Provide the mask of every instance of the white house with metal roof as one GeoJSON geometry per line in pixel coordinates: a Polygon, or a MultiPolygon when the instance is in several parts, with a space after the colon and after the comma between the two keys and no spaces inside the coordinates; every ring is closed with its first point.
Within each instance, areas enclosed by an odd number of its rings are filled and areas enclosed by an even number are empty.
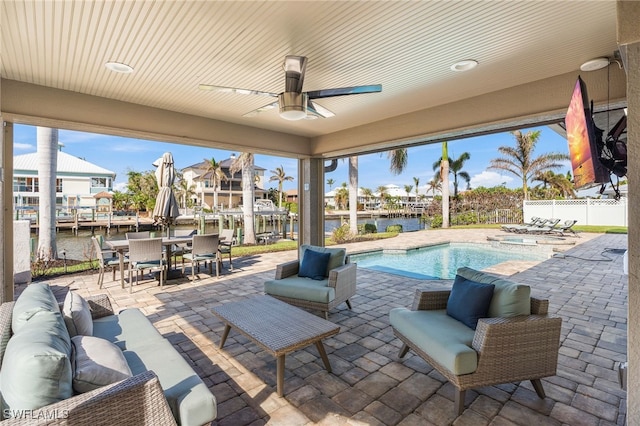
{"type": "MultiPolygon", "coordinates": [[[[108,170],[87,161],[64,152],[58,150],[56,181],[56,205],[58,211],[67,212],[74,208],[101,208],[100,203],[106,203],[104,207],[108,208],[110,201],[107,197],[94,197],[100,192],[111,192],[116,175],[113,171],[108,170]]],[[[29,210],[37,210],[39,203],[38,161],[38,152],[13,156],[13,189],[14,205],[16,209],[29,210]]]]}

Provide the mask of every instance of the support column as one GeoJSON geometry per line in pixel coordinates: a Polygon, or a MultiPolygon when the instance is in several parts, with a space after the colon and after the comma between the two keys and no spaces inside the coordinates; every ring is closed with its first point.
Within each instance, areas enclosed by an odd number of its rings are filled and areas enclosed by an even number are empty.
{"type": "Polygon", "coordinates": [[[640,29],[638,25],[640,21],[640,3],[627,1],[617,1],[617,24],[618,42],[624,61],[627,83],[626,91],[627,103],[628,185],[628,209],[629,213],[628,224],[628,263],[629,267],[627,329],[628,386],[627,391],[627,425],[640,424],[640,386],[636,386],[640,381],[640,241],[639,237],[640,223],[640,214],[633,214],[640,211],[640,29]]]}
{"type": "Polygon", "coordinates": [[[14,297],[13,266],[13,181],[13,123],[5,123],[0,114],[0,122],[3,126],[0,136],[0,204],[3,208],[0,208],[0,267],[2,283],[0,287],[0,301],[5,302],[12,301],[14,297]]]}
{"type": "Polygon", "coordinates": [[[324,246],[324,161],[321,159],[312,158],[299,160],[298,181],[298,239],[299,245],[304,244],[308,244],[320,246],[324,246]]]}

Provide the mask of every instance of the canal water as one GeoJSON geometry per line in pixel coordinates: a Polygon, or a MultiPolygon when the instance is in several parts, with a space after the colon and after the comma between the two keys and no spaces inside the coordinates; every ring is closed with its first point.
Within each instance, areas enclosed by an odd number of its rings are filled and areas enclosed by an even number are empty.
{"type": "MultiPolygon", "coordinates": [[[[114,228],[108,235],[105,230],[96,230],[94,234],[89,229],[81,229],[76,236],[69,230],[64,230],[57,233],[57,246],[59,258],[63,257],[62,253],[65,253],[67,259],[81,260],[88,260],[92,254],[91,247],[91,235],[103,235],[104,240],[114,240],[125,239],[125,232],[131,232],[123,228],[118,233],[114,228]]],[[[363,218],[358,220],[359,224],[369,223],[376,225],[379,232],[384,232],[387,226],[399,224],[403,226],[403,232],[409,232],[424,229],[424,225],[420,223],[418,218],[391,218],[365,219],[363,218]]],[[[340,225],[341,219],[325,219],[325,233],[330,234],[334,229],[340,225]]],[[[210,233],[218,232],[218,226],[210,223],[205,226],[205,232],[210,233]]],[[[196,225],[181,225],[172,227],[172,229],[196,229],[196,225]]],[[[37,235],[32,233],[32,247],[37,247],[37,235]]],[[[277,226],[271,226],[267,225],[267,231],[278,231],[277,226]]],[[[286,234],[288,238],[290,234],[289,223],[286,224],[286,234]]],[[[294,235],[297,235],[297,223],[294,222],[294,235]]],[[[344,220],[349,219],[345,215],[344,220]]],[[[159,236],[161,231],[157,231],[159,236]]]]}

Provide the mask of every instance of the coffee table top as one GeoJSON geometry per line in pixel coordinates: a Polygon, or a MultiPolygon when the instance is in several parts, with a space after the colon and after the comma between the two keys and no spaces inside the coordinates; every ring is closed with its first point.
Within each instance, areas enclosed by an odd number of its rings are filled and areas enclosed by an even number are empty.
{"type": "Polygon", "coordinates": [[[236,302],[230,302],[212,308],[213,313],[225,322],[253,340],[275,356],[281,355],[306,346],[324,338],[338,333],[341,328],[337,325],[296,307],[266,295],[260,295],[236,302]]]}

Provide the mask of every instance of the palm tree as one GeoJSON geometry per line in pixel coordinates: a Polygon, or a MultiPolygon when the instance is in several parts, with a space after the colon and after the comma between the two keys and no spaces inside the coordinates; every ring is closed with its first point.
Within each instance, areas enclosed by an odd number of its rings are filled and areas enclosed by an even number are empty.
{"type": "MultiPolygon", "coordinates": [[[[407,201],[409,201],[409,198],[411,193],[413,189],[413,186],[411,185],[404,185],[404,189],[407,194],[407,201]]],[[[416,200],[417,202],[417,197],[416,200]]]]}
{"type": "Polygon", "coordinates": [[[358,156],[351,156],[349,159],[349,167],[348,171],[349,181],[349,205],[350,229],[351,233],[355,235],[358,231],[357,227],[358,183],[358,156]]]}
{"type": "Polygon", "coordinates": [[[243,206],[244,238],[244,242],[248,244],[256,244],[256,239],[254,221],[255,178],[254,167],[254,154],[245,152],[240,154],[233,162],[230,168],[230,172],[232,176],[238,171],[242,171],[243,206]]]}
{"type": "Polygon", "coordinates": [[[369,188],[366,188],[362,187],[361,190],[362,195],[364,196],[367,202],[367,207],[370,207],[370,199],[371,199],[373,195],[373,191],[369,188]]]}
{"type": "Polygon", "coordinates": [[[349,194],[346,182],[343,182],[340,187],[336,189],[334,197],[335,203],[337,209],[344,209],[347,203],[349,198],[349,194]]]}
{"type": "MultiPolygon", "coordinates": [[[[449,164],[449,168],[450,172],[454,177],[454,197],[458,197],[459,178],[460,178],[467,182],[467,186],[470,181],[470,175],[466,172],[462,170],[465,162],[470,159],[470,154],[467,152],[463,152],[455,161],[448,157],[449,164]]],[[[441,160],[443,159],[440,159],[433,164],[433,170],[440,170],[441,160]]]]}
{"type": "Polygon", "coordinates": [[[178,181],[177,188],[177,193],[178,197],[182,200],[182,205],[185,210],[186,215],[187,204],[187,200],[191,200],[191,199],[195,194],[195,185],[193,184],[189,185],[189,183],[186,179],[182,178],[178,181]]]}
{"type": "Polygon", "coordinates": [[[383,185],[377,187],[376,192],[380,193],[379,194],[380,206],[382,208],[387,197],[387,188],[383,185]]]}
{"type": "Polygon", "coordinates": [[[55,217],[56,209],[56,180],[58,145],[58,130],[56,129],[41,127],[37,127],[38,178],[39,184],[39,232],[37,256],[41,260],[49,261],[57,258],[56,231],[56,221],[55,217]]]}
{"type": "Polygon", "coordinates": [[[436,191],[441,190],[442,185],[441,185],[439,173],[438,175],[431,179],[427,184],[427,192],[431,191],[433,196],[435,196],[436,191]]]}
{"type": "Polygon", "coordinates": [[[227,178],[221,167],[221,163],[216,161],[214,157],[210,159],[204,159],[205,169],[205,175],[209,173],[209,180],[211,185],[214,189],[213,202],[213,209],[217,209],[218,205],[218,193],[220,184],[222,180],[227,180],[227,178]]]}
{"type": "Polygon", "coordinates": [[[388,157],[390,160],[390,170],[393,174],[397,175],[401,173],[406,168],[408,160],[408,152],[406,148],[399,148],[401,149],[396,149],[387,153],[388,157]]]}
{"type": "Polygon", "coordinates": [[[335,180],[331,178],[330,178],[328,179],[327,180],[327,185],[329,185],[329,191],[333,190],[332,189],[332,187],[335,183],[335,180]]]}
{"type": "Polygon", "coordinates": [[[415,186],[416,202],[418,201],[419,195],[419,185],[420,179],[417,177],[413,177],[414,184],[415,186]]]}
{"type": "Polygon", "coordinates": [[[521,178],[524,197],[525,201],[529,199],[528,190],[528,181],[538,174],[547,170],[556,169],[562,167],[561,161],[569,159],[568,155],[561,153],[554,152],[544,154],[534,158],[533,152],[540,136],[540,131],[529,131],[524,134],[520,131],[515,131],[511,134],[516,138],[516,147],[502,146],[497,149],[504,156],[491,160],[490,169],[504,170],[521,178]]]}
{"type": "Polygon", "coordinates": [[[547,170],[536,175],[532,180],[541,182],[541,186],[546,191],[548,186],[547,197],[552,197],[554,192],[564,197],[575,196],[575,192],[574,187],[570,180],[563,174],[555,174],[552,170],[547,170]]]}
{"type": "Polygon", "coordinates": [[[442,144],[442,152],[440,168],[440,175],[442,198],[442,228],[449,228],[449,165],[448,148],[447,143],[445,140],[442,144]]]}
{"type": "Polygon", "coordinates": [[[271,170],[272,175],[268,181],[278,181],[278,185],[279,199],[278,208],[282,208],[282,201],[283,181],[292,181],[295,179],[291,176],[287,176],[282,165],[274,170],[271,170]]]}

